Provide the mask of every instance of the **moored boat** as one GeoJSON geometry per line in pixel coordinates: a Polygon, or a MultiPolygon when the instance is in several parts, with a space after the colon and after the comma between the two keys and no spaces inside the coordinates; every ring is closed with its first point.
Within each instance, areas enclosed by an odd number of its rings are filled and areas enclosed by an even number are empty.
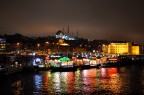
{"type": "Polygon", "coordinates": [[[100,68],[101,67],[114,67],[118,66],[119,58],[118,57],[115,57],[111,58],[107,58],[106,62],[101,64],[100,68]]]}
{"type": "Polygon", "coordinates": [[[51,69],[51,72],[63,72],[72,71],[76,71],[78,69],[76,67],[68,66],[66,67],[51,67],[50,71],[51,69]]]}
{"type": "Polygon", "coordinates": [[[63,57],[57,60],[56,59],[51,61],[50,62],[50,69],[52,72],[57,71],[61,72],[62,71],[73,71],[77,70],[77,68],[74,64],[74,61],[69,59],[68,57],[63,57]]]}
{"type": "Polygon", "coordinates": [[[4,75],[8,75],[20,72],[23,70],[23,66],[20,64],[16,64],[18,65],[11,65],[4,67],[4,72],[3,73],[4,75]]]}

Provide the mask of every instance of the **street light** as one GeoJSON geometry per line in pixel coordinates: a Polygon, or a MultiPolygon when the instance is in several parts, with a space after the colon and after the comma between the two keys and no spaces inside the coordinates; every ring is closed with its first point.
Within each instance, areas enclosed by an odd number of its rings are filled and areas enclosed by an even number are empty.
{"type": "Polygon", "coordinates": [[[46,50],[48,47],[49,42],[48,41],[44,42],[46,43],[46,50]]]}
{"type": "Polygon", "coordinates": [[[16,44],[17,48],[18,50],[19,48],[20,43],[18,43],[16,44]]]}
{"type": "Polygon", "coordinates": [[[40,44],[38,42],[37,46],[39,51],[40,44]]]}
{"type": "Polygon", "coordinates": [[[46,42],[47,46],[49,43],[47,40],[46,42]]]}
{"type": "Polygon", "coordinates": [[[16,53],[20,54],[19,53],[20,43],[16,43],[16,53]]]}
{"type": "Polygon", "coordinates": [[[46,52],[48,52],[47,48],[48,49],[49,42],[47,41],[44,43],[46,44],[45,48],[46,52]]]}

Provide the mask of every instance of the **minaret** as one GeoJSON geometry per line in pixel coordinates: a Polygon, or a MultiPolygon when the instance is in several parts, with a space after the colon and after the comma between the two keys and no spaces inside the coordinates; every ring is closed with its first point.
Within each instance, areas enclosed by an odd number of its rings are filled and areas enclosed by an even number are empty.
{"type": "Polygon", "coordinates": [[[68,36],[69,34],[69,25],[68,27],[68,36]]]}
{"type": "Polygon", "coordinates": [[[73,36],[73,31],[72,33],[72,38],[73,36]]]}
{"type": "Polygon", "coordinates": [[[78,36],[78,29],[77,31],[77,38],[78,36]]]}
{"type": "Polygon", "coordinates": [[[62,31],[64,34],[64,27],[62,31]]]}

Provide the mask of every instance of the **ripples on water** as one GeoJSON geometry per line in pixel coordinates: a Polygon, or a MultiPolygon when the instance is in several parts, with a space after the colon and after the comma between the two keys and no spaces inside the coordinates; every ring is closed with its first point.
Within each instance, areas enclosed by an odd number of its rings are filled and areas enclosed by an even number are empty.
{"type": "Polygon", "coordinates": [[[144,67],[135,65],[135,66],[124,67],[118,68],[106,68],[96,69],[78,70],[74,72],[55,72],[43,71],[35,73],[24,73],[12,75],[1,78],[0,85],[0,95],[55,95],[68,94],[73,95],[71,94],[78,95],[103,95],[107,94],[108,95],[123,94],[127,95],[128,94],[144,94],[144,67]]]}

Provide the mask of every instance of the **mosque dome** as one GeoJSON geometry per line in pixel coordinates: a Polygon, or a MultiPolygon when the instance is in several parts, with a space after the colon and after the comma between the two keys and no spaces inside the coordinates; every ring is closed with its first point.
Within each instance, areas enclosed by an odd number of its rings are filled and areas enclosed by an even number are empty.
{"type": "Polygon", "coordinates": [[[59,30],[56,34],[56,38],[61,38],[65,35],[64,34],[63,32],[59,30]]]}
{"type": "Polygon", "coordinates": [[[64,33],[60,30],[55,34],[58,35],[64,35],[64,33]]]}

